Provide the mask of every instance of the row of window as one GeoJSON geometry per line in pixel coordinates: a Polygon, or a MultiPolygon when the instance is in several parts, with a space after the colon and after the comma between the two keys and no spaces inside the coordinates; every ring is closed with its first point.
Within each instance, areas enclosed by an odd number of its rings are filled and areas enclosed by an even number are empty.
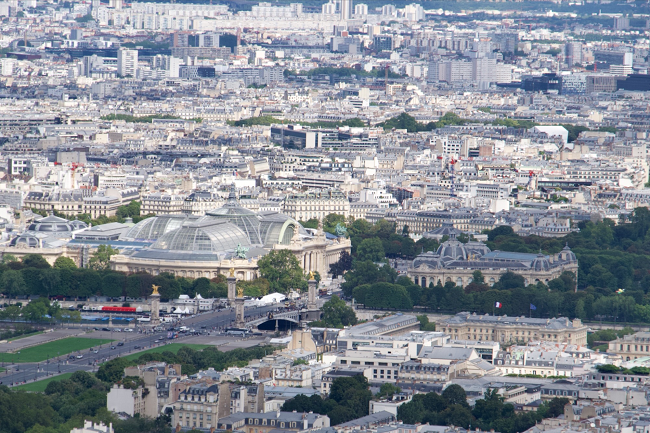
{"type": "MultiPolygon", "coordinates": [[[[277,424],[280,428],[286,428],[284,427],[292,428],[296,428],[298,424],[294,421],[295,422],[289,422],[279,421],[277,424]]],[[[259,425],[260,423],[260,419],[256,418],[254,419],[250,418],[249,420],[248,418],[248,425],[259,425]]],[[[271,418],[270,423],[271,426],[276,426],[276,420],[271,418]]],[[[267,419],[265,418],[261,420],[261,425],[267,425],[267,419]]]]}
{"type": "MultiPolygon", "coordinates": [[[[179,421],[182,421],[183,416],[183,412],[179,412],[178,417],[179,421]]],[[[191,417],[191,418],[195,420],[197,419],[197,414],[192,412],[191,417]]],[[[185,413],[185,419],[190,419],[190,413],[189,412],[185,413]]],[[[207,416],[206,414],[206,419],[207,421],[211,421],[212,416],[208,414],[207,416]]],[[[204,418],[203,414],[201,412],[198,417],[199,420],[203,420],[204,418]]]]}
{"type": "MultiPolygon", "coordinates": [[[[641,345],[634,345],[634,351],[637,352],[641,351],[642,353],[644,350],[644,346],[645,348],[645,352],[650,352],[650,346],[646,345],[645,346],[641,345]],[[640,350],[639,348],[640,346],[640,350]]],[[[627,345],[627,352],[631,352],[631,345],[627,345]]],[[[620,344],[620,351],[624,351],[624,345],[622,344],[620,344]]]]}

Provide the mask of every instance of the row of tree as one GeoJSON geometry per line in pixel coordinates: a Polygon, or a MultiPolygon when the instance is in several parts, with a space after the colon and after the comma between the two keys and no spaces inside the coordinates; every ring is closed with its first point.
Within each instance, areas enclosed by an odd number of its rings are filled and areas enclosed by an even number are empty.
{"type": "Polygon", "coordinates": [[[464,389],[458,385],[451,385],[440,394],[433,392],[425,394],[416,394],[411,401],[400,406],[397,415],[398,419],[408,424],[427,423],[434,425],[450,425],[459,426],[467,429],[478,428],[484,431],[495,431],[505,433],[515,433],[527,430],[543,419],[554,417],[564,413],[564,407],[569,401],[565,398],[555,398],[549,402],[545,402],[535,411],[515,413],[513,404],[505,402],[503,396],[499,394],[497,389],[488,390],[485,394],[483,399],[476,400],[474,407],[470,409],[464,389]]]}
{"type": "MultiPolygon", "coordinates": [[[[52,211],[55,216],[71,220],[77,219],[93,226],[115,222],[125,223],[126,218],[131,218],[134,223],[136,223],[150,217],[155,216],[155,214],[140,215],[141,204],[137,201],[131,201],[129,204],[120,206],[118,207],[114,216],[110,216],[101,215],[94,220],[90,214],[70,215],[54,210],[52,211]]],[[[42,216],[47,216],[46,210],[31,209],[33,212],[42,216]]]]}
{"type": "MultiPolygon", "coordinates": [[[[513,405],[506,402],[496,389],[490,390],[470,408],[464,389],[458,385],[450,385],[440,394],[434,392],[414,395],[411,401],[402,405],[398,409],[397,418],[407,424],[426,423],[434,425],[459,426],[467,429],[480,428],[484,431],[492,430],[505,433],[513,433],[525,431],[544,418],[555,417],[564,413],[564,407],[569,401],[565,398],[555,398],[549,402],[545,402],[535,411],[516,414],[513,405]]],[[[331,425],[337,425],[367,415],[369,411],[369,402],[373,397],[366,378],[361,375],[338,378],[333,381],[330,393],[326,398],[316,395],[308,397],[301,394],[286,402],[282,407],[282,411],[311,412],[328,415],[331,425]]],[[[376,397],[380,398],[389,396],[402,391],[394,384],[383,384],[376,397]]]]}
{"type": "MultiPolygon", "coordinates": [[[[352,256],[345,256],[330,268],[334,275],[345,274],[344,293],[369,307],[407,309],[417,306],[452,312],[466,310],[487,313],[493,312],[493,305],[498,301],[504,305],[500,313],[516,315],[530,314],[530,304],[537,306],[534,314],[544,317],[561,315],[584,319],[650,322],[650,210],[643,208],[636,209],[628,222],[616,225],[610,220],[580,222],[580,230],[562,238],[545,238],[534,236],[518,236],[509,226],[501,226],[489,231],[487,245],[493,250],[555,254],[568,244],[576,255],[579,263],[578,276],[567,273],[549,282],[526,286],[522,277],[512,273],[503,274],[498,283],[491,287],[483,283],[480,273],[474,276],[474,283],[464,287],[456,287],[454,283],[420,288],[407,279],[398,279],[393,269],[382,264],[389,258],[400,256],[407,257],[413,252],[433,251],[439,246],[436,241],[424,238],[415,243],[408,237],[408,227],[402,228],[402,235],[396,234],[395,225],[383,220],[373,225],[364,220],[347,221],[346,227],[352,242],[352,256]],[[397,255],[398,243],[396,238],[400,238],[402,248],[397,255]],[[574,294],[576,284],[579,290],[574,294]]],[[[460,242],[467,242],[469,237],[460,237],[460,242]]],[[[339,215],[337,222],[346,222],[339,215]]],[[[333,222],[337,218],[328,216],[333,222]]]]}
{"type": "Polygon", "coordinates": [[[236,365],[242,366],[252,359],[257,359],[274,350],[274,347],[266,346],[222,352],[215,348],[209,348],[200,352],[187,348],[181,348],[176,354],[169,352],[144,354],[137,360],[128,360],[124,358],[117,358],[102,365],[96,375],[82,371],[74,372],[70,378],[50,382],[43,393],[28,393],[0,385],[0,431],[10,433],[66,433],[83,425],[84,419],[107,424],[112,423],[116,433],[165,433],[171,431],[170,418],[168,414],[152,419],[138,417],[122,420],[107,410],[107,394],[113,384],[119,382],[127,386],[136,386],[139,382],[138,378],[123,378],[124,367],[152,361],[164,361],[170,363],[181,364],[183,374],[195,374],[198,370],[212,367],[220,371],[228,367],[236,365]]]}
{"type": "Polygon", "coordinates": [[[335,379],[332,384],[328,398],[323,398],[319,395],[315,394],[309,397],[301,394],[288,401],[282,406],[282,410],[291,412],[293,411],[306,413],[311,412],[327,415],[330,419],[330,425],[337,425],[369,414],[369,403],[372,398],[367,379],[362,375],[358,375],[351,377],[343,377],[335,379]]]}
{"type": "MultiPolygon", "coordinates": [[[[0,293],[11,298],[28,295],[36,295],[50,298],[60,296],[83,298],[94,296],[145,298],[151,294],[153,284],[160,286],[159,292],[163,301],[176,298],[183,293],[192,296],[199,294],[206,298],[227,296],[226,276],[221,275],[210,280],[204,277],[193,279],[177,277],[169,273],[163,273],[156,276],[143,272],[128,274],[109,269],[110,256],[118,252],[109,246],[101,245],[91,258],[89,268],[78,268],[72,260],[66,257],[59,257],[52,266],[39,254],[29,254],[18,260],[9,255],[5,255],[0,266],[0,293]]],[[[275,292],[286,292],[291,289],[304,290],[307,285],[307,277],[303,272],[296,257],[289,250],[273,250],[258,262],[262,277],[252,281],[241,281],[236,284],[243,289],[246,296],[260,296],[275,292]]]]}

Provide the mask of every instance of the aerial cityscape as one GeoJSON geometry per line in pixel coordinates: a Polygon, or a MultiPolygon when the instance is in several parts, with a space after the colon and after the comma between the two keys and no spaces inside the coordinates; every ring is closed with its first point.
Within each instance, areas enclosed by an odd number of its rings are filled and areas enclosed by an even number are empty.
{"type": "Polygon", "coordinates": [[[310,0],[305,2],[234,0],[123,1],[0,0],[0,433],[650,433],[650,3],[642,0],[428,0],[310,0]]]}

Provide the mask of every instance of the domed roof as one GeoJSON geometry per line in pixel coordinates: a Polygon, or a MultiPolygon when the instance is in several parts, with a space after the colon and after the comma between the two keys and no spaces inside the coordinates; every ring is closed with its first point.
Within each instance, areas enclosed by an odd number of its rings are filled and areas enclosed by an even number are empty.
{"type": "Polygon", "coordinates": [[[464,245],[460,242],[456,240],[450,240],[441,244],[436,253],[443,259],[449,258],[453,260],[466,260],[468,257],[467,251],[464,245]]]}
{"type": "Polygon", "coordinates": [[[127,232],[120,236],[120,240],[134,240],[155,241],[163,235],[171,231],[181,227],[183,223],[193,217],[183,214],[178,215],[161,215],[145,219],[139,222],[129,229],[127,232]]]}
{"type": "Polygon", "coordinates": [[[33,234],[25,233],[21,235],[12,239],[9,246],[27,247],[32,248],[37,248],[40,244],[38,237],[33,234]]]}
{"type": "Polygon", "coordinates": [[[260,234],[264,245],[270,247],[276,244],[282,244],[287,245],[291,243],[291,240],[296,230],[302,235],[306,235],[307,233],[303,226],[294,219],[287,215],[275,212],[265,213],[260,215],[260,234]]]}
{"type": "Polygon", "coordinates": [[[468,241],[464,246],[467,252],[475,258],[479,258],[486,254],[491,252],[490,248],[486,244],[482,242],[476,241],[468,241]]]}
{"type": "Polygon", "coordinates": [[[430,231],[430,232],[426,233],[431,236],[434,235],[442,236],[446,235],[450,237],[450,238],[454,238],[463,233],[461,230],[455,228],[452,223],[447,222],[443,222],[441,226],[430,231]]]}
{"type": "Polygon", "coordinates": [[[532,261],[531,266],[531,268],[536,271],[545,271],[549,269],[550,268],[550,264],[547,257],[543,254],[541,253],[537,255],[537,257],[532,261]]]}
{"type": "Polygon", "coordinates": [[[185,223],[180,228],[167,233],[160,237],[150,248],[152,250],[162,250],[184,252],[194,252],[203,253],[207,252],[216,253],[234,250],[239,245],[247,248],[251,245],[249,240],[245,233],[236,226],[226,221],[199,220],[185,223]]]}
{"type": "Polygon", "coordinates": [[[567,242],[561,253],[561,258],[562,256],[564,260],[572,262],[573,261],[577,261],[577,257],[576,256],[569,247],[567,242]]]}
{"type": "Polygon", "coordinates": [[[440,257],[434,252],[429,251],[424,253],[420,254],[414,259],[412,264],[413,268],[418,268],[422,265],[426,265],[431,268],[437,269],[441,267],[440,261],[440,257]]]}
{"type": "Polygon", "coordinates": [[[210,221],[228,221],[240,228],[243,232],[247,234],[251,244],[263,244],[263,238],[260,233],[260,227],[261,223],[260,219],[256,213],[241,206],[236,197],[234,186],[231,190],[228,198],[223,206],[206,212],[205,216],[200,219],[210,221]]]}
{"type": "Polygon", "coordinates": [[[81,221],[69,221],[69,220],[51,215],[36,220],[28,227],[27,231],[41,233],[60,233],[71,232],[89,227],[88,225],[81,221]]]}

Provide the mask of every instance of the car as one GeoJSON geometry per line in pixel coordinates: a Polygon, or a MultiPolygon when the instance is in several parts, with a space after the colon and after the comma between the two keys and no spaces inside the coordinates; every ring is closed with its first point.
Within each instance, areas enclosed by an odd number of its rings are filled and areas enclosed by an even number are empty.
{"type": "Polygon", "coordinates": [[[155,340],[154,343],[160,343],[160,340],[155,340]]]}
{"type": "Polygon", "coordinates": [[[81,359],[84,357],[82,356],[84,355],[80,354],[76,356],[77,359],[81,359]]]}
{"type": "Polygon", "coordinates": [[[124,332],[134,332],[132,328],[126,328],[125,327],[124,332]]]}
{"type": "Polygon", "coordinates": [[[114,331],[117,332],[122,332],[122,329],[120,328],[114,328],[114,331]]]}
{"type": "Polygon", "coordinates": [[[117,346],[124,346],[124,342],[119,342],[118,341],[117,346]]]}
{"type": "Polygon", "coordinates": [[[135,344],[134,349],[141,349],[141,346],[137,345],[136,346],[135,344]]]}
{"type": "Polygon", "coordinates": [[[105,331],[109,332],[112,330],[109,328],[105,327],[101,329],[103,330],[101,331],[105,331]]]}
{"type": "Polygon", "coordinates": [[[199,328],[204,329],[208,328],[204,325],[203,325],[199,328]]]}
{"type": "Polygon", "coordinates": [[[101,329],[97,327],[93,327],[93,330],[98,331],[101,329]]]}
{"type": "Polygon", "coordinates": [[[94,349],[93,352],[95,354],[97,354],[99,351],[96,349],[94,349]]]}
{"type": "Polygon", "coordinates": [[[110,348],[111,350],[115,350],[116,348],[116,346],[111,346],[110,348]]]}
{"type": "Polygon", "coordinates": [[[70,359],[75,359],[75,356],[74,355],[70,355],[69,358],[70,359]]]}

